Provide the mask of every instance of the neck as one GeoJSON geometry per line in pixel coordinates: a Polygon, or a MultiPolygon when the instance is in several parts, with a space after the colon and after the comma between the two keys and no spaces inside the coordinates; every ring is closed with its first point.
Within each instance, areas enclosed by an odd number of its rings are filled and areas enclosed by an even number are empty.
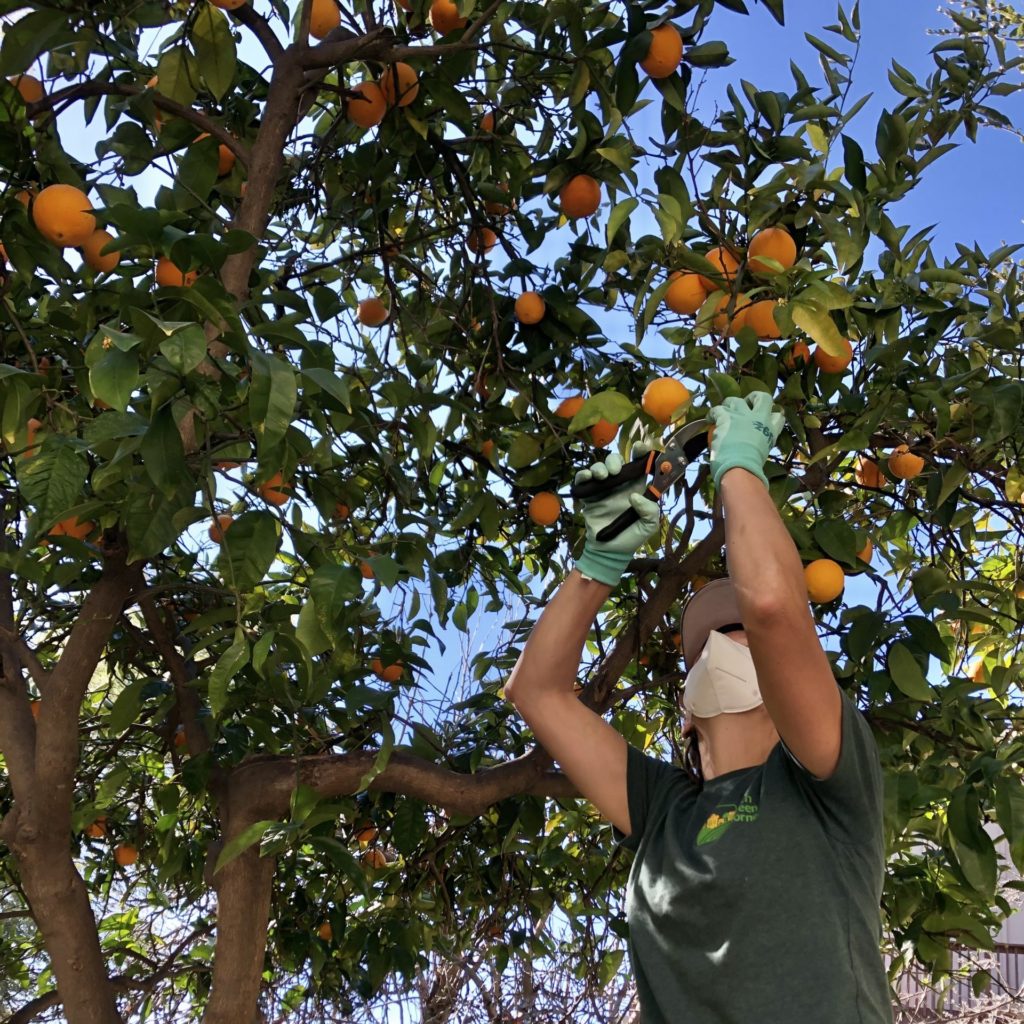
{"type": "Polygon", "coordinates": [[[763,764],[779,741],[779,736],[770,717],[762,704],[755,708],[745,712],[718,715],[703,722],[704,736],[699,745],[703,775],[706,780],[740,769],[763,764]]]}

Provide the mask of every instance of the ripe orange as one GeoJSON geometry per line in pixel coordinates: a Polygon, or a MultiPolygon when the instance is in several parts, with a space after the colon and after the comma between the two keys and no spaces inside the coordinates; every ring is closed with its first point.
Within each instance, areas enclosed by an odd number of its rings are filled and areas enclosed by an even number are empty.
{"type": "Polygon", "coordinates": [[[708,293],[699,274],[694,273],[674,271],[670,276],[670,284],[664,296],[665,303],[672,311],[680,314],[691,315],[696,313],[707,298],[708,293]]]}
{"type": "Polygon", "coordinates": [[[912,479],[920,474],[924,467],[925,463],[923,458],[909,451],[909,446],[904,443],[895,448],[888,458],[888,468],[893,475],[900,479],[912,479]]]}
{"type": "Polygon", "coordinates": [[[443,35],[466,25],[468,19],[460,16],[457,5],[451,0],[434,0],[429,11],[429,20],[434,30],[443,35]]]}
{"type": "Polygon", "coordinates": [[[753,303],[745,309],[745,325],[750,326],[760,339],[781,339],[781,330],[778,326],[773,315],[774,310],[777,304],[775,300],[765,299],[753,303]]]}
{"type": "Polygon", "coordinates": [[[529,502],[528,515],[535,524],[542,526],[549,526],[556,522],[559,517],[561,509],[561,502],[557,495],[549,491],[543,491],[534,495],[529,502]]]}
{"type": "Polygon", "coordinates": [[[350,509],[348,505],[339,501],[335,507],[335,518],[344,521],[350,516],[350,509]]]}
{"type": "MultiPolygon", "coordinates": [[[[236,157],[233,151],[226,144],[220,143],[218,149],[218,175],[222,177],[229,173],[232,169],[236,161],[236,157]]],[[[209,133],[203,132],[194,139],[194,144],[209,137],[209,133]]]]}
{"type": "Polygon", "coordinates": [[[482,116],[479,124],[480,130],[486,133],[493,133],[495,129],[496,120],[494,112],[489,111],[482,116]]]}
{"type": "Polygon", "coordinates": [[[39,419],[32,417],[27,421],[26,426],[27,438],[26,443],[25,458],[30,457],[36,453],[35,441],[38,430],[44,424],[39,419]]]}
{"type": "Polygon", "coordinates": [[[23,101],[27,104],[40,101],[44,98],[45,92],[42,82],[37,78],[28,74],[15,75],[9,79],[10,84],[17,90],[23,101]]]}
{"type": "Polygon", "coordinates": [[[546,304],[543,298],[535,291],[527,291],[520,295],[515,304],[515,314],[520,323],[531,325],[538,323],[544,317],[546,310],[546,304]]]}
{"type": "Polygon", "coordinates": [[[984,681],[985,671],[984,658],[979,656],[972,661],[968,667],[966,674],[969,679],[974,682],[979,684],[984,681]]]}
{"type": "Polygon", "coordinates": [[[373,297],[358,302],[357,317],[361,324],[371,327],[379,327],[389,319],[389,310],[380,299],[373,297]]]}
{"type": "Polygon", "coordinates": [[[496,443],[491,439],[485,439],[480,446],[480,452],[486,459],[490,460],[496,443]]]}
{"type": "Polygon", "coordinates": [[[374,578],[374,573],[372,567],[365,561],[361,561],[359,566],[362,577],[369,580],[374,578]]]}
{"type": "Polygon", "coordinates": [[[235,10],[244,5],[248,0],[209,0],[216,7],[223,10],[235,10]]]}
{"type": "Polygon", "coordinates": [[[32,218],[41,235],[53,244],[62,247],[83,245],[96,228],[95,217],[91,214],[92,204],[87,195],[76,187],[65,184],[55,184],[43,189],[32,203],[32,218]]]}
{"type": "Polygon", "coordinates": [[[96,528],[96,524],[91,521],[81,522],[77,516],[67,518],[54,525],[47,533],[51,536],[68,536],[75,539],[84,540],[88,538],[96,528]]]}
{"type": "Polygon", "coordinates": [[[97,229],[87,238],[82,247],[84,260],[88,266],[97,272],[110,272],[117,266],[120,260],[120,251],[115,251],[105,255],[100,252],[107,244],[113,240],[113,236],[105,230],[97,229]]]}
{"type": "Polygon", "coordinates": [[[854,468],[855,480],[861,486],[877,488],[884,487],[887,482],[876,461],[858,455],[854,468]]]}
{"type": "Polygon", "coordinates": [[[857,558],[867,563],[871,562],[873,551],[873,543],[869,536],[866,541],[863,547],[857,554],[857,558]]]}
{"type": "Polygon", "coordinates": [[[174,748],[182,748],[187,746],[187,737],[185,729],[183,725],[179,725],[176,729],[173,739],[174,748]]]}
{"type": "Polygon", "coordinates": [[[833,356],[827,353],[818,345],[814,348],[813,357],[815,363],[821,371],[829,373],[841,373],[848,367],[852,360],[853,351],[849,340],[843,339],[844,354],[837,356],[833,356]]]}
{"type": "Polygon", "coordinates": [[[340,12],[335,0],[313,0],[309,28],[310,34],[321,41],[333,29],[340,25],[340,12]]]}
{"type": "Polygon", "coordinates": [[[129,844],[118,844],[114,849],[114,858],[117,864],[121,866],[128,866],[136,863],[138,856],[138,852],[135,847],[129,844]]]}
{"type": "Polygon", "coordinates": [[[816,603],[827,603],[833,600],[842,593],[845,583],[845,577],[841,566],[831,559],[823,558],[813,561],[805,566],[804,572],[807,589],[810,600],[816,603]]]}
{"type": "Polygon", "coordinates": [[[682,61],[683,43],[680,33],[673,25],[666,23],[651,30],[651,42],[646,56],[640,63],[644,71],[651,77],[657,79],[665,78],[673,73],[682,61]]]}
{"type": "Polygon", "coordinates": [[[157,286],[168,287],[189,287],[193,285],[198,275],[196,271],[183,272],[170,258],[160,257],[157,261],[155,269],[155,278],[157,286]]]}
{"type": "Polygon", "coordinates": [[[806,342],[802,340],[798,340],[791,346],[787,350],[783,358],[783,362],[786,367],[791,370],[796,370],[798,360],[803,365],[807,365],[811,360],[810,350],[806,342]]]}
{"type": "Polygon", "coordinates": [[[739,262],[728,248],[720,246],[710,249],[704,257],[718,269],[719,275],[717,280],[699,274],[701,282],[709,293],[718,290],[729,290],[739,266],[739,262]]]}
{"type": "Polygon", "coordinates": [[[363,81],[350,90],[352,94],[348,99],[346,105],[346,115],[349,120],[360,127],[369,128],[376,126],[381,122],[387,110],[387,102],[383,92],[377,83],[370,81],[363,81]]]}
{"type": "Polygon", "coordinates": [[[590,435],[592,443],[597,447],[602,448],[607,446],[616,436],[619,428],[618,424],[614,424],[602,418],[590,429],[590,435]]]}
{"type": "Polygon", "coordinates": [[[35,188],[19,190],[16,194],[16,198],[27,209],[32,201],[36,196],[38,194],[35,188]]]}
{"type": "Polygon", "coordinates": [[[91,823],[85,827],[84,831],[87,836],[91,838],[103,838],[106,834],[106,816],[99,816],[91,823]]]}
{"type": "Polygon", "coordinates": [[[387,864],[387,859],[382,851],[376,849],[372,849],[366,851],[362,856],[361,860],[371,868],[378,869],[385,867],[387,864]]]}
{"type": "Polygon", "coordinates": [[[373,842],[378,836],[378,829],[370,823],[363,823],[357,829],[355,833],[355,838],[361,845],[366,846],[373,842]]]}
{"type": "MultiPolygon", "coordinates": [[[[689,401],[690,393],[683,383],[671,377],[662,377],[649,382],[643,393],[641,403],[643,410],[663,426],[671,423],[680,406],[689,401]]],[[[684,411],[680,409],[679,416],[684,411]]]]}
{"type": "Polygon", "coordinates": [[[748,269],[755,274],[772,274],[778,272],[757,257],[764,257],[775,260],[785,269],[792,267],[796,260],[797,252],[796,245],[792,237],[786,229],[781,227],[768,227],[759,231],[751,238],[747,253],[748,269]]]}
{"type": "Polygon", "coordinates": [[[371,669],[377,677],[386,682],[395,682],[403,676],[404,668],[400,662],[384,666],[380,658],[374,658],[371,662],[371,669]]]}
{"type": "Polygon", "coordinates": [[[388,106],[406,106],[414,101],[419,91],[418,76],[416,72],[409,64],[402,62],[396,62],[385,69],[379,83],[388,106]]]}
{"type": "Polygon", "coordinates": [[[224,535],[234,520],[232,515],[227,514],[217,515],[215,520],[209,527],[208,534],[211,540],[217,543],[222,543],[224,539],[224,535]]]}
{"type": "Polygon", "coordinates": [[[236,461],[220,461],[215,464],[215,468],[222,471],[227,471],[231,469],[240,467],[240,463],[236,461]]]}
{"type": "MultiPolygon", "coordinates": [[[[503,216],[507,214],[510,209],[509,205],[496,201],[484,201],[484,208],[487,213],[493,216],[503,216]]],[[[509,190],[509,186],[507,182],[499,182],[498,188],[507,193],[509,190]]]]}
{"type": "Polygon", "coordinates": [[[497,236],[494,231],[489,228],[484,227],[472,229],[467,236],[466,243],[467,248],[475,254],[483,253],[487,253],[494,247],[497,242],[497,236]]]}
{"type": "Polygon", "coordinates": [[[559,193],[559,200],[562,212],[568,219],[575,219],[592,215],[600,207],[601,197],[601,186],[592,176],[585,174],[577,174],[566,182],[562,187],[559,193]]]}
{"type": "Polygon", "coordinates": [[[556,409],[554,414],[560,418],[571,420],[576,414],[585,402],[585,397],[582,395],[576,395],[563,399],[556,409]]]}
{"type": "Polygon", "coordinates": [[[330,922],[324,922],[319,927],[317,931],[318,937],[324,941],[328,942],[332,941],[333,935],[333,931],[330,922]]]}
{"type": "Polygon", "coordinates": [[[749,306],[749,301],[746,295],[742,293],[736,295],[731,318],[728,314],[727,309],[732,296],[726,292],[721,298],[712,319],[712,326],[714,331],[723,337],[733,337],[745,324],[746,313],[749,306]]]}
{"type": "Polygon", "coordinates": [[[279,471],[257,487],[260,495],[268,503],[279,507],[285,504],[291,496],[289,484],[284,484],[282,473],[279,471]]]}

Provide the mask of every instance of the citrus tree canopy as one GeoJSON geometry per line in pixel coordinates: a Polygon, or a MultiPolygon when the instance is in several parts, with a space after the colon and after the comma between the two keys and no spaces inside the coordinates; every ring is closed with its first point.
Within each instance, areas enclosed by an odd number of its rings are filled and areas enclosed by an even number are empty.
{"type": "MultiPolygon", "coordinates": [[[[886,779],[885,941],[897,969],[915,959],[937,974],[950,967],[949,939],[987,948],[1010,908],[988,822],[999,825],[1017,869],[1024,870],[1019,624],[1024,607],[1021,334],[1018,244],[984,252],[971,240],[938,254],[928,225],[902,220],[901,205],[951,149],[1012,125],[1000,106],[1020,87],[1013,19],[958,5],[920,78],[896,61],[872,124],[852,71],[862,32],[856,3],[808,39],[818,57],[775,90],[730,57],[727,26],[748,13],[784,21],[783,0],[602,3],[595,0],[176,0],[5,0],[0,66],[0,507],[4,519],[0,569],[0,992],[11,1012],[84,1024],[130,1020],[370,1019],[370,1005],[417,986],[425,1020],[477,999],[480,1019],[514,1020],[518,998],[540,1019],[615,1019],[628,995],[622,898],[629,864],[611,852],[607,828],[532,739],[501,690],[541,605],[581,551],[582,523],[566,496],[575,471],[642,436],[655,440],[731,396],[770,391],[787,421],[766,473],[805,564],[808,590],[837,679],[873,725],[886,779]],[[546,987],[532,971],[541,960],[555,968],[546,987]],[[712,81],[726,101],[701,103],[712,81]]],[[[679,731],[678,610],[695,587],[727,571],[706,462],[664,504],[663,526],[605,608],[587,650],[579,696],[638,746],[672,757],[679,731]]]]}

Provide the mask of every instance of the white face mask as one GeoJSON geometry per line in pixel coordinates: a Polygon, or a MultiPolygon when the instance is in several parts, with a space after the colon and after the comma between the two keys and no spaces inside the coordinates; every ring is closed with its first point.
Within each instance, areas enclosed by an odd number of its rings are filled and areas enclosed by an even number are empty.
{"type": "Polygon", "coordinates": [[[749,647],[712,630],[699,658],[687,675],[684,688],[683,707],[688,714],[708,718],[724,713],[737,713],[750,710],[763,702],[749,647]]]}

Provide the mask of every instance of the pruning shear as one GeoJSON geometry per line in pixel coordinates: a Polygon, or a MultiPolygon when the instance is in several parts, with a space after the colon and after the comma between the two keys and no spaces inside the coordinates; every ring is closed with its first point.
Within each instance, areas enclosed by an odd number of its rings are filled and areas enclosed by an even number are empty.
{"type": "MultiPolygon", "coordinates": [[[[654,473],[643,494],[647,498],[658,501],[673,483],[682,477],[687,467],[709,447],[707,434],[712,424],[710,420],[703,418],[689,423],[671,435],[661,451],[656,450],[636,458],[625,464],[619,473],[602,480],[592,479],[571,487],[571,498],[593,500],[607,496],[628,482],[654,473]]],[[[639,515],[631,506],[595,535],[598,541],[608,541],[639,520],[639,515]]]]}

